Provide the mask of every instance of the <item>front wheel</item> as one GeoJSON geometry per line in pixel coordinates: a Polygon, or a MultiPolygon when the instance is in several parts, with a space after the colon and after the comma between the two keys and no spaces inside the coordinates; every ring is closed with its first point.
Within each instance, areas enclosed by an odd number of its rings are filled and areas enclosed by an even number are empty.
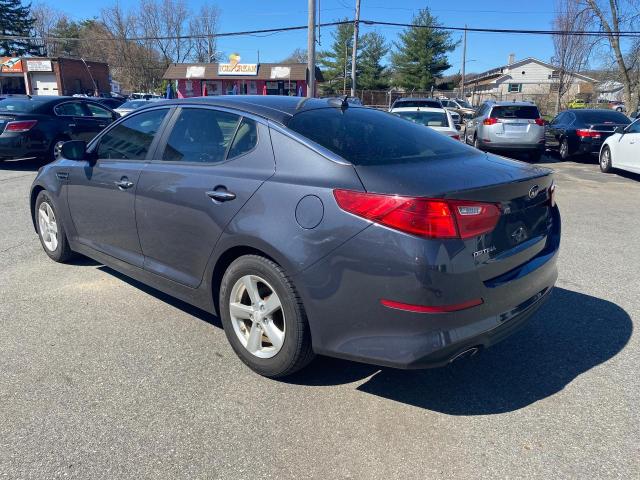
{"type": "Polygon", "coordinates": [[[57,211],[47,191],[43,190],[38,194],[35,206],[35,210],[37,230],[41,243],[46,254],[52,259],[57,262],[63,263],[71,259],[75,255],[69,245],[65,230],[57,213],[57,211]]]}
{"type": "Polygon", "coordinates": [[[603,173],[611,173],[613,169],[612,164],[612,159],[610,149],[608,146],[604,146],[601,151],[599,160],[600,168],[603,173]]]}
{"type": "Polygon", "coordinates": [[[246,255],[237,259],[229,266],[222,279],[219,301],[221,318],[226,335],[233,349],[243,362],[260,375],[272,378],[287,376],[305,367],[313,358],[310,333],[304,307],[291,281],[283,269],[271,260],[255,255],[246,255]]]}

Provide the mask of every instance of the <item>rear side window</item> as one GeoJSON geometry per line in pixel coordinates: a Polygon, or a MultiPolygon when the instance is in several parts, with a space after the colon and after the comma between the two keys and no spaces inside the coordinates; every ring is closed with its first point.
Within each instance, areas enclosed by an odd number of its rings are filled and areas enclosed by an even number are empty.
{"type": "Polygon", "coordinates": [[[64,116],[86,116],[86,113],[81,103],[77,102],[66,102],[68,103],[63,103],[56,106],[54,110],[57,115],[64,116]]]}
{"type": "Polygon", "coordinates": [[[106,109],[94,104],[90,103],[86,104],[90,112],[92,117],[101,118],[112,118],[112,115],[110,111],[106,109]]]}
{"type": "Polygon", "coordinates": [[[306,111],[294,115],[287,126],[291,129],[333,152],[355,165],[378,165],[421,162],[452,157],[463,154],[472,155],[477,151],[424,126],[409,122],[393,114],[366,108],[351,107],[343,110],[336,108],[325,108],[306,111]]]}
{"type": "Polygon", "coordinates": [[[511,119],[509,118],[518,119],[534,119],[541,118],[537,107],[532,105],[531,106],[513,105],[508,106],[494,106],[490,115],[492,118],[511,119]]]}
{"type": "Polygon", "coordinates": [[[140,160],[145,159],[155,135],[158,131],[167,113],[167,109],[154,110],[129,117],[102,136],[97,147],[98,158],[103,159],[117,159],[140,160]]]}
{"type": "Polygon", "coordinates": [[[209,109],[187,108],[182,110],[169,136],[162,158],[166,161],[200,162],[205,163],[217,163],[223,161],[237,128],[240,117],[230,113],[209,109]]]}
{"type": "Polygon", "coordinates": [[[252,120],[244,118],[238,128],[229,152],[227,158],[233,158],[244,154],[252,150],[256,146],[258,137],[257,136],[257,132],[256,123],[252,120]]]}

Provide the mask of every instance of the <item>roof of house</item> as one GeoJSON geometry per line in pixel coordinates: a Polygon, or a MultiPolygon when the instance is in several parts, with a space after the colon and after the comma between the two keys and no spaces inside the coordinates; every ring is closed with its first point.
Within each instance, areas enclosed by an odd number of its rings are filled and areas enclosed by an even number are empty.
{"type": "MultiPolygon", "coordinates": [[[[489,83],[505,76],[506,74],[505,70],[510,70],[519,66],[522,65],[533,62],[546,67],[552,70],[558,70],[559,67],[532,57],[527,57],[527,58],[505,65],[491,69],[476,75],[465,81],[465,85],[480,83],[489,83]],[[490,80],[488,82],[484,80],[490,80]]],[[[574,76],[588,82],[597,83],[597,80],[582,74],[575,73],[574,76]]]]}
{"type": "MultiPolygon", "coordinates": [[[[218,63],[203,63],[185,64],[170,64],[162,78],[170,80],[184,79],[188,78],[209,80],[214,79],[243,80],[290,80],[294,81],[298,80],[302,81],[306,80],[307,65],[303,63],[262,63],[258,64],[257,75],[218,75],[218,63]],[[195,76],[191,71],[189,76],[187,73],[191,67],[204,67],[201,75],[195,76]],[[274,70],[277,66],[280,70],[278,71],[274,70]],[[286,73],[286,69],[288,69],[288,76],[286,73]]],[[[324,80],[321,72],[316,66],[316,80],[320,82],[324,80]]]]}

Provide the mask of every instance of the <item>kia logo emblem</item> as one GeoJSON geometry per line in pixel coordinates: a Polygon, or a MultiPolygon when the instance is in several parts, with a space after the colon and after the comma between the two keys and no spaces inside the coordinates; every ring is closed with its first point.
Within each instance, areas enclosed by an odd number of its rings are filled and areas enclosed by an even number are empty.
{"type": "Polygon", "coordinates": [[[539,186],[537,185],[535,185],[529,190],[528,195],[530,199],[533,199],[538,195],[539,191],[539,186]]]}

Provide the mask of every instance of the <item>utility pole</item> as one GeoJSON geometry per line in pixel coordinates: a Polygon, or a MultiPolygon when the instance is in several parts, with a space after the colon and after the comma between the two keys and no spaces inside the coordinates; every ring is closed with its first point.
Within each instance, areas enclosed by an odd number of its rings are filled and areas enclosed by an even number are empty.
{"type": "Polygon", "coordinates": [[[316,58],[315,45],[316,23],[315,19],[316,9],[316,0],[308,0],[308,47],[307,45],[308,60],[307,64],[308,74],[307,97],[311,98],[315,96],[315,62],[316,58]]]}
{"type": "Polygon", "coordinates": [[[359,29],[360,7],[360,0],[356,0],[356,6],[354,24],[354,32],[352,54],[352,64],[351,77],[352,81],[351,88],[351,96],[354,97],[356,96],[356,65],[357,55],[358,33],[359,29]]]}
{"type": "Polygon", "coordinates": [[[461,80],[461,89],[462,93],[461,96],[464,101],[465,97],[465,79],[466,57],[467,34],[467,26],[465,23],[465,27],[463,41],[463,53],[462,57],[461,80]]]}
{"type": "Polygon", "coordinates": [[[346,42],[345,45],[344,66],[343,83],[343,95],[346,95],[346,91],[347,71],[348,45],[346,42]]]}

